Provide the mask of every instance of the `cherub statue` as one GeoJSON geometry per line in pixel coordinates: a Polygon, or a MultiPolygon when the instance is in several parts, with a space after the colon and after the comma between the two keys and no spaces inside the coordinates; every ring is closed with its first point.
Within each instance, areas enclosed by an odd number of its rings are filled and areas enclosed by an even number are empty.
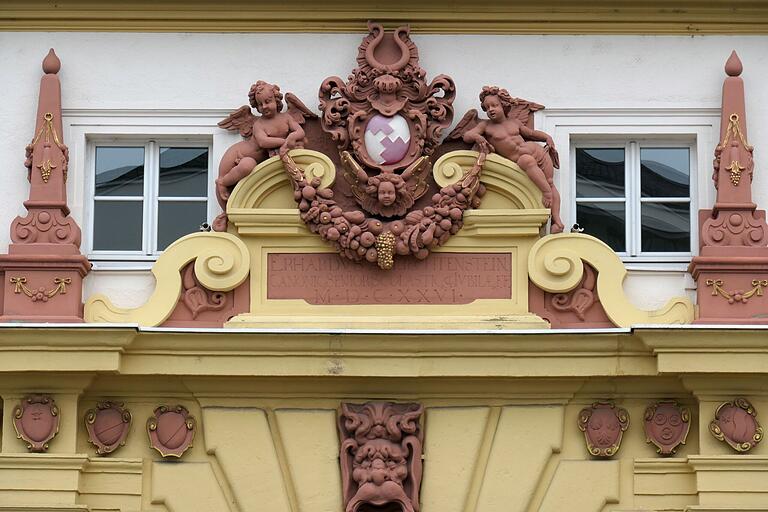
{"type": "Polygon", "coordinates": [[[448,137],[454,139],[461,137],[466,143],[474,143],[481,153],[494,152],[517,163],[542,192],[544,206],[551,209],[551,233],[561,233],[564,228],[560,215],[560,196],[553,182],[554,168],[559,168],[559,157],[551,137],[546,133],[526,126],[531,113],[544,107],[512,97],[507,90],[496,86],[484,86],[479,96],[482,108],[487,114],[488,120],[478,120],[477,110],[471,109],[448,137]],[[544,142],[544,147],[533,141],[544,142]]]}
{"type": "MultiPolygon", "coordinates": [[[[278,86],[262,81],[258,81],[251,86],[248,96],[250,105],[244,105],[220,122],[218,126],[231,131],[238,130],[245,140],[237,143],[227,149],[220,162],[218,179],[215,179],[217,199],[224,211],[232,189],[240,180],[249,175],[258,163],[276,155],[284,156],[289,150],[303,147],[306,142],[305,133],[302,126],[307,118],[317,118],[293,93],[286,93],[285,98],[288,107],[286,112],[282,112],[283,106],[283,96],[278,86]],[[252,115],[251,107],[255,107],[261,116],[252,115]]],[[[222,213],[213,222],[213,229],[217,231],[225,231],[227,222],[226,213],[222,213]]]]}

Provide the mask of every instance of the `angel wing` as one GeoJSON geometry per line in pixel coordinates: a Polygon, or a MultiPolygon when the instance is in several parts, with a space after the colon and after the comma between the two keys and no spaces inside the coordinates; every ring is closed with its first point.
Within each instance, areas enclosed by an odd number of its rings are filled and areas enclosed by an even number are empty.
{"type": "Polygon", "coordinates": [[[218,126],[229,131],[239,131],[242,137],[247,138],[252,136],[253,123],[258,117],[252,114],[250,106],[244,105],[218,123],[218,126]]]}
{"type": "Polygon", "coordinates": [[[292,93],[285,93],[285,98],[287,106],[287,112],[294,120],[300,124],[304,124],[305,120],[309,118],[314,119],[319,117],[314,113],[297,97],[292,93]]]}
{"type": "Polygon", "coordinates": [[[431,163],[428,156],[422,156],[403,171],[402,176],[406,183],[406,186],[412,190],[414,201],[424,195],[427,191],[429,187],[429,183],[427,177],[431,171],[431,163]]]}
{"type": "Polygon", "coordinates": [[[518,98],[515,98],[515,102],[507,117],[516,119],[529,128],[533,129],[533,117],[531,113],[544,109],[544,106],[530,101],[518,98]]]}
{"type": "Polygon", "coordinates": [[[479,122],[478,113],[476,109],[471,109],[464,115],[455,128],[451,131],[447,137],[447,140],[452,140],[461,139],[466,132],[474,128],[479,122]]]}
{"type": "Polygon", "coordinates": [[[363,201],[367,196],[364,189],[367,184],[368,175],[354,158],[348,151],[343,151],[341,154],[341,159],[343,170],[343,176],[345,180],[348,183],[353,194],[358,201],[363,201]]]}

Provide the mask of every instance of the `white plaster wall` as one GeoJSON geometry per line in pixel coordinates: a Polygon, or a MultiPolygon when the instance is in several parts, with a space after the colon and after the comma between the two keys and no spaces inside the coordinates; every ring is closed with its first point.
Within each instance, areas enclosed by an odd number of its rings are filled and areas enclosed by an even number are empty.
{"type": "MultiPolygon", "coordinates": [[[[0,251],[9,243],[8,227],[15,216],[23,213],[22,201],[26,198],[27,186],[23,164],[24,148],[33,135],[41,61],[49,47],[54,47],[62,61],[63,108],[67,109],[230,109],[244,104],[249,85],[259,78],[279,84],[284,91],[292,91],[315,109],[318,86],[326,76],[337,75],[345,78],[355,65],[356,49],[363,34],[149,34],[120,33],[21,33],[0,33],[0,165],[2,199],[0,203],[0,251]]],[[[456,118],[477,105],[477,95],[483,84],[504,85],[512,94],[537,101],[553,109],[578,108],[719,108],[724,63],[732,48],[738,51],[745,67],[749,139],[756,148],[754,194],[757,204],[768,208],[768,177],[762,175],[768,164],[768,38],[756,36],[458,36],[413,35],[429,78],[444,72],[454,78],[457,87],[456,118]]],[[[142,302],[154,284],[148,272],[96,271],[89,277],[86,294],[101,290],[113,295],[116,303],[128,306],[142,302]]],[[[633,271],[626,285],[639,306],[655,307],[672,294],[680,294],[690,282],[683,273],[633,271]]],[[[73,215],[81,223],[84,181],[72,179],[69,184],[73,215]]],[[[710,174],[710,161],[699,162],[699,172],[710,174]]],[[[570,170],[561,168],[558,180],[570,170]]],[[[72,169],[73,173],[82,176],[82,169],[72,169]]]]}

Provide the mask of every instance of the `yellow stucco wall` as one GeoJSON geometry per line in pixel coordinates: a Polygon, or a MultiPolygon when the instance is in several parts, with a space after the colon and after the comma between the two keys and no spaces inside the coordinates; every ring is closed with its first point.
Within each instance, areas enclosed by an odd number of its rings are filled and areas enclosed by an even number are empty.
{"type": "Polygon", "coordinates": [[[418,401],[424,405],[424,472],[421,495],[422,512],[473,511],[762,510],[768,502],[766,445],[739,455],[710,435],[708,425],[719,402],[746,395],[760,412],[768,409],[762,372],[767,363],[764,331],[726,328],[639,328],[587,333],[363,334],[285,334],[232,331],[198,333],[128,327],[16,328],[0,329],[0,395],[4,403],[0,462],[0,510],[193,510],[319,512],[342,511],[336,418],[340,402],[375,400],[418,401]],[[24,393],[33,391],[51,393],[60,408],[61,428],[46,454],[30,454],[11,428],[11,410],[24,393]],[[589,457],[577,421],[579,410],[599,399],[609,399],[629,411],[631,421],[618,454],[608,461],[589,457]],[[673,458],[660,458],[646,441],[642,426],[644,409],[654,401],[673,397],[694,411],[688,441],[673,458]],[[193,447],[178,461],[165,461],[149,445],[145,425],[155,406],[183,404],[197,420],[198,430],[193,447]],[[85,411],[104,399],[122,401],[134,416],[125,446],[109,456],[99,457],[88,442],[83,422],[85,411]]]}

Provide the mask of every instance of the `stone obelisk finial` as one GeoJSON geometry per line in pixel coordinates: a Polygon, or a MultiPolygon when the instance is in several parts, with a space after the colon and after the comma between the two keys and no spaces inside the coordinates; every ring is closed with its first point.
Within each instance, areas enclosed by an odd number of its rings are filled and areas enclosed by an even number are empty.
{"type": "Polygon", "coordinates": [[[698,323],[768,323],[765,313],[768,309],[768,289],[768,258],[768,228],[765,211],[758,210],[752,200],[753,146],[749,144],[743,80],[741,76],[743,66],[735,50],[727,60],[725,67],[726,76],[723,87],[720,138],[715,151],[713,182],[717,190],[716,202],[712,210],[700,210],[700,255],[693,258],[689,270],[697,282],[699,313],[698,323]]]}
{"type": "Polygon", "coordinates": [[[26,147],[25,163],[30,184],[29,199],[23,203],[28,213],[23,217],[17,217],[11,224],[11,244],[7,255],[0,255],[0,273],[4,273],[2,280],[3,295],[1,321],[27,321],[75,322],[82,321],[82,279],[90,269],[90,263],[79,251],[81,232],[78,225],[69,215],[66,194],[68,162],[68,150],[63,140],[61,105],[61,89],[58,73],[62,64],[52,48],[42,62],[44,75],[41,79],[35,127],[31,142],[26,147]]]}

